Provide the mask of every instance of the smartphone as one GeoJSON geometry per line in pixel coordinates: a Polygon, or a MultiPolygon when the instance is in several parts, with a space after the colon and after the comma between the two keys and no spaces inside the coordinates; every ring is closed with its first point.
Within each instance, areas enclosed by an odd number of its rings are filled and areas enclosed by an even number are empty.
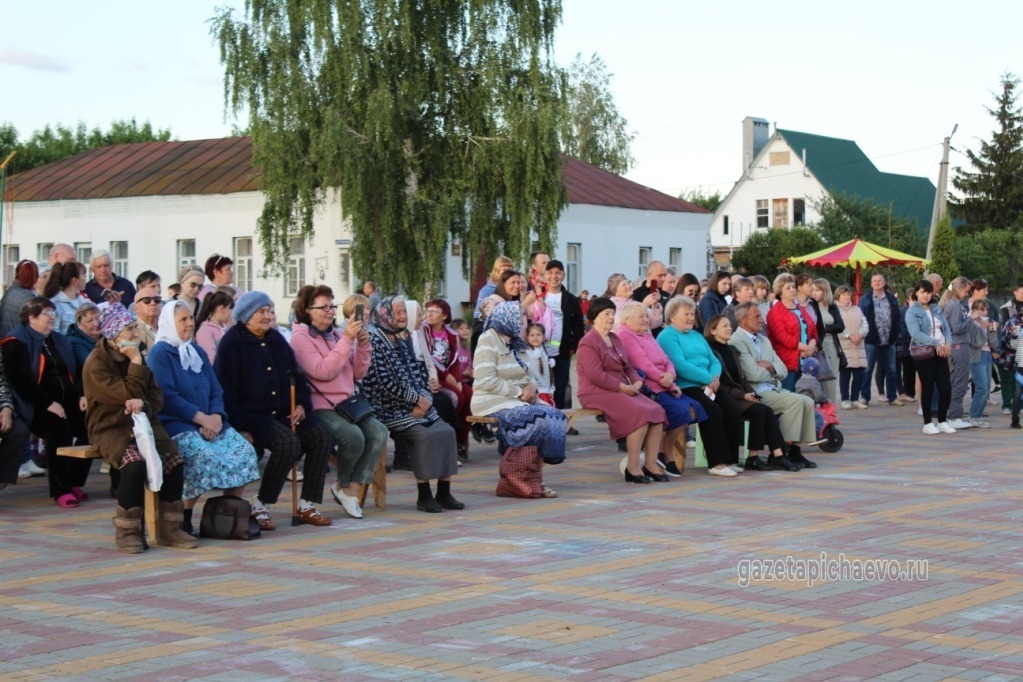
{"type": "Polygon", "coordinates": [[[364,310],[364,305],[360,303],[355,305],[354,316],[356,321],[363,322],[364,310]]]}
{"type": "Polygon", "coordinates": [[[649,288],[650,293],[657,293],[659,289],[659,283],[657,279],[655,279],[650,281],[649,288]]]}
{"type": "Polygon", "coordinates": [[[112,301],[117,298],[117,294],[113,291],[108,289],[103,291],[102,297],[108,301],[112,301]]]}

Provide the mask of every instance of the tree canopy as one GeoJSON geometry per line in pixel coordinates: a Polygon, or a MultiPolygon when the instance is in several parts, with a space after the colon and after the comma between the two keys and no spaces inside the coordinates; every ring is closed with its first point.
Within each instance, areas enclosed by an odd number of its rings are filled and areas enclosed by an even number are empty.
{"type": "Polygon", "coordinates": [[[0,162],[12,151],[18,152],[13,164],[14,169],[21,172],[74,155],[93,148],[126,143],[172,140],[171,129],[154,129],[149,121],[139,124],[135,118],[112,121],[109,129],[105,131],[96,126],[90,130],[84,122],[79,122],[74,128],[57,123],[35,131],[26,140],[20,140],[17,131],[11,123],[0,124],[0,162]]]}
{"type": "Polygon", "coordinates": [[[1017,104],[1020,79],[1012,73],[1002,75],[1000,92],[995,95],[995,107],[986,109],[996,121],[997,128],[992,134],[991,141],[981,141],[979,151],[965,150],[973,171],[958,167],[951,184],[963,195],[961,199],[952,198],[950,202],[953,216],[964,223],[963,230],[976,232],[986,229],[1011,229],[1019,232],[1023,227],[1023,114],[1017,104]]]}
{"type": "Polygon", "coordinates": [[[569,78],[567,96],[568,113],[562,133],[562,148],[565,153],[614,173],[623,175],[633,165],[634,159],[631,153],[631,143],[635,136],[628,128],[628,122],[619,112],[611,90],[612,75],[599,55],[593,54],[587,62],[581,54],[577,54],[568,71],[569,78]]]}
{"type": "Polygon", "coordinates": [[[869,242],[908,253],[922,256],[926,249],[926,234],[922,232],[915,221],[894,215],[890,207],[877,204],[872,200],[840,194],[824,196],[815,206],[821,218],[814,226],[825,245],[835,245],[857,237],[869,242]]]}
{"type": "Polygon", "coordinates": [[[308,0],[248,0],[244,18],[222,9],[211,26],[220,45],[227,106],[236,112],[246,110],[266,202],[258,227],[267,263],[282,264],[292,235],[312,235],[314,211],[332,188],[340,188],[341,211],[353,227],[353,266],[358,277],[375,279],[385,291],[400,284],[417,296],[434,290],[441,277],[448,239],[462,243],[463,267],[501,252],[524,261],[535,237],[542,249],[550,250],[567,193],[562,185],[559,137],[565,121],[565,73],[552,62],[553,36],[561,15],[560,1],[461,0],[354,0],[342,4],[308,0]]]}
{"type": "Polygon", "coordinates": [[[701,187],[679,193],[679,199],[695,204],[711,211],[716,211],[724,199],[717,189],[713,194],[709,194],[701,187]]]}
{"type": "MultiPolygon", "coordinates": [[[[772,280],[781,268],[781,262],[784,258],[815,252],[826,245],[817,232],[813,228],[796,226],[790,229],[755,230],[743,245],[733,253],[731,261],[734,271],[748,275],[760,274],[772,280]]],[[[798,266],[802,272],[804,266],[798,266]]]]}

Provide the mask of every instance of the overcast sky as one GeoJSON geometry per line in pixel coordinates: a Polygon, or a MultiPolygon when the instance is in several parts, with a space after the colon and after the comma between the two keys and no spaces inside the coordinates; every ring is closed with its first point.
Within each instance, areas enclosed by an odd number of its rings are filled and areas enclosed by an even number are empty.
{"type": "MultiPolygon", "coordinates": [[[[855,140],[882,171],[937,177],[941,140],[958,123],[953,149],[977,148],[977,139],[989,139],[995,122],[986,112],[1003,72],[1023,73],[1019,33],[1023,24],[1023,3],[987,0],[969,2],[865,0],[855,3],[794,1],[566,0],[557,42],[557,59],[566,67],[576,53],[599,53],[612,73],[617,104],[636,134],[631,179],[672,194],[698,187],[726,194],[741,173],[741,120],[748,115],[761,117],[784,128],[855,140]]],[[[51,0],[31,2],[0,0],[0,120],[12,122],[24,138],[47,123],[81,121],[106,128],[112,119],[133,117],[170,129],[179,140],[228,136],[232,122],[223,120],[222,69],[206,23],[217,5],[242,3],[193,0],[170,3],[139,0],[51,0]]],[[[966,164],[965,157],[953,151],[951,166],[966,164]]]]}

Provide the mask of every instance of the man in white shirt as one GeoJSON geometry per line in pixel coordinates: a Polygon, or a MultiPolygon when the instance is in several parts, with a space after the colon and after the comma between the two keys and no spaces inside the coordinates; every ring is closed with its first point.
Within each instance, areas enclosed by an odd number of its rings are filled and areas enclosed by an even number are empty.
{"type": "Polygon", "coordinates": [[[572,407],[569,382],[571,357],[574,353],[585,331],[580,300],[562,287],[565,275],[563,264],[557,260],[552,260],[546,263],[545,276],[548,291],[544,301],[553,314],[554,327],[551,331],[551,341],[546,344],[548,355],[556,361],[552,372],[555,406],[562,410],[572,407]]]}

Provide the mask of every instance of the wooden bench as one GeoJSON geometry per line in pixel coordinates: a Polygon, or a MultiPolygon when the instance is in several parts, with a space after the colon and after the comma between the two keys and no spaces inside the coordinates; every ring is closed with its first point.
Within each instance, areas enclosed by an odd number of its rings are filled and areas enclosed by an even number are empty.
{"type": "MultiPolygon", "coordinates": [[[[563,411],[567,418],[566,429],[572,429],[577,418],[585,416],[599,416],[603,415],[602,410],[583,408],[572,410],[567,410],[563,411]]],[[[480,416],[472,415],[467,418],[467,422],[471,424],[495,424],[499,421],[495,417],[489,416],[480,416]]]]}
{"type": "MultiPolygon", "coordinates": [[[[152,542],[158,542],[158,526],[156,522],[158,511],[158,493],[150,490],[147,484],[144,495],[144,524],[152,542]]],[[[101,459],[101,453],[88,445],[57,447],[57,455],[67,457],[83,459],[101,459]]]]}

